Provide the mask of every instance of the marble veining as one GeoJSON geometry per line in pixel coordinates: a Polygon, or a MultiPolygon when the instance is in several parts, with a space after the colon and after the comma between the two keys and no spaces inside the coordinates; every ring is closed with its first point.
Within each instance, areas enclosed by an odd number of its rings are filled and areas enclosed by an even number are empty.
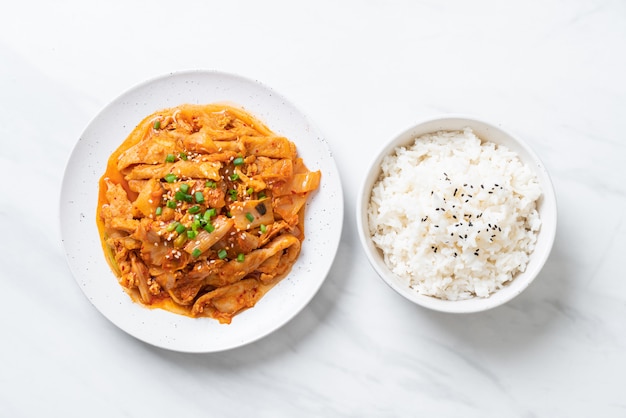
{"type": "Polygon", "coordinates": [[[93,4],[75,1],[49,3],[36,0],[10,3],[0,28],[0,173],[4,182],[0,203],[0,225],[5,237],[0,256],[4,294],[0,317],[2,370],[0,374],[0,417],[99,416],[346,417],[626,417],[626,279],[622,262],[626,249],[626,82],[626,5],[620,0],[531,1],[512,4],[488,0],[465,2],[356,1],[295,3],[282,0],[219,2],[112,2],[93,4]],[[250,345],[214,354],[183,354],[149,346],[120,331],[92,306],[68,268],[59,227],[59,194],[67,159],[85,127],[106,104],[137,83],[169,72],[196,68],[226,71],[255,79],[277,90],[307,115],[325,136],[339,169],[344,190],[344,225],[337,257],[323,286],[303,311],[276,332],[250,345]],[[422,309],[399,297],[378,278],[361,251],[354,222],[356,192],[371,159],[384,142],[418,120],[447,113],[463,113],[483,118],[523,137],[541,158],[553,179],[558,202],[559,220],[554,250],[537,280],[522,294],[500,308],[472,315],[447,315],[422,309]]]}

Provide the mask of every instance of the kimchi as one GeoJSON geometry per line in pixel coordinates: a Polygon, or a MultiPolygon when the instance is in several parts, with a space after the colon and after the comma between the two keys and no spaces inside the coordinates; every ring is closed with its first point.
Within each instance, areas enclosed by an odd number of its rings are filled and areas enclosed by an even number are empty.
{"type": "Polygon", "coordinates": [[[274,285],[287,276],[299,256],[304,236],[304,213],[308,196],[319,187],[322,172],[309,170],[298,155],[295,144],[287,138],[275,134],[260,121],[242,109],[224,105],[194,105],[187,104],[157,112],[144,118],[110,157],[104,175],[100,178],[97,212],[98,227],[106,257],[120,284],[134,301],[148,307],[156,307],[192,317],[211,317],[222,323],[230,323],[233,317],[245,309],[253,307],[274,285]]]}

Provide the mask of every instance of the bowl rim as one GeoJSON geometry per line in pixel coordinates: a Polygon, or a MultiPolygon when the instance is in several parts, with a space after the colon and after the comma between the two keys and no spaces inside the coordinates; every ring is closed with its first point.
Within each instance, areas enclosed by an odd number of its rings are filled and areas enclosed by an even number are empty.
{"type": "Polygon", "coordinates": [[[523,292],[537,277],[543,268],[552,250],[556,234],[557,218],[557,202],[553,183],[549,174],[540,158],[526,141],[499,125],[498,126],[481,118],[465,114],[444,114],[422,119],[394,135],[378,149],[375,155],[368,164],[366,173],[363,177],[357,194],[356,213],[357,230],[361,244],[370,264],[382,280],[397,293],[415,304],[436,311],[451,313],[469,313],[485,311],[507,303],[523,292]],[[535,248],[525,271],[517,276],[503,288],[486,298],[474,298],[454,301],[446,300],[420,294],[401,283],[401,279],[387,267],[378,248],[374,244],[370,236],[367,210],[373,186],[380,175],[380,165],[383,158],[400,146],[410,144],[418,137],[424,134],[440,131],[449,131],[471,127],[481,139],[499,144],[506,138],[507,146],[518,154],[525,164],[533,163],[531,167],[537,176],[543,189],[538,209],[542,223],[535,248]],[[486,132],[494,135],[485,137],[486,132]],[[431,129],[440,125],[441,129],[431,129]],[[460,126],[456,128],[449,125],[460,126]],[[543,250],[540,254],[538,248],[543,250]]]}

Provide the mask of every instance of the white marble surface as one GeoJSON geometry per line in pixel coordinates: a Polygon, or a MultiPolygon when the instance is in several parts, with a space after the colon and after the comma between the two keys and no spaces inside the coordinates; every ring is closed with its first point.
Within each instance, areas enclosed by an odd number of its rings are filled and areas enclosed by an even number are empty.
{"type": "Polygon", "coordinates": [[[626,275],[623,265],[626,247],[626,4],[623,0],[437,1],[252,1],[50,2],[26,0],[4,4],[0,32],[0,173],[4,181],[0,207],[0,225],[5,240],[0,255],[3,294],[0,310],[0,417],[287,416],[626,417],[626,275]],[[65,261],[58,223],[59,192],[65,163],[82,130],[105,104],[138,82],[172,71],[197,68],[227,71],[260,80],[289,98],[315,121],[332,147],[345,186],[345,224],[336,261],[325,283],[311,303],[283,328],[256,343],[227,352],[199,356],[166,351],[141,343],[113,326],[84,298],[65,261]],[[414,306],[387,288],[368,264],[358,242],[353,216],[357,189],[374,151],[386,140],[418,119],[449,112],[474,114],[522,135],[535,149],[551,173],[558,199],[559,222],[554,250],[539,278],[527,291],[502,308],[465,316],[440,314],[414,306]]]}

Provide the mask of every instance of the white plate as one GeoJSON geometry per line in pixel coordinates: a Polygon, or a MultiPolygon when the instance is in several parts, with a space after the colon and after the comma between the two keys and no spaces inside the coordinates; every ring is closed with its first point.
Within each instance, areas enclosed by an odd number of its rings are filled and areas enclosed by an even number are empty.
{"type": "Polygon", "coordinates": [[[190,71],[171,74],[145,82],[125,93],[103,109],[88,126],[78,141],[69,159],[63,180],[60,202],[60,220],[62,236],[69,265],[78,284],[93,305],[116,326],[138,339],[155,346],[182,352],[216,352],[241,346],[268,335],[289,321],[308,304],[323,283],[333,262],[339,244],[343,219],[343,197],[339,174],[328,144],[308,119],[283,97],[260,83],[230,74],[210,71],[190,71]],[[190,318],[158,309],[149,309],[132,302],[118,283],[104,257],[95,220],[99,179],[104,172],[109,156],[144,117],[158,110],[186,103],[206,104],[215,102],[228,102],[237,104],[260,119],[275,133],[286,136],[296,144],[299,154],[311,170],[322,170],[321,186],[309,199],[305,222],[305,238],[300,256],[289,275],[260,300],[254,307],[234,317],[230,326],[209,318],[190,318]]]}

